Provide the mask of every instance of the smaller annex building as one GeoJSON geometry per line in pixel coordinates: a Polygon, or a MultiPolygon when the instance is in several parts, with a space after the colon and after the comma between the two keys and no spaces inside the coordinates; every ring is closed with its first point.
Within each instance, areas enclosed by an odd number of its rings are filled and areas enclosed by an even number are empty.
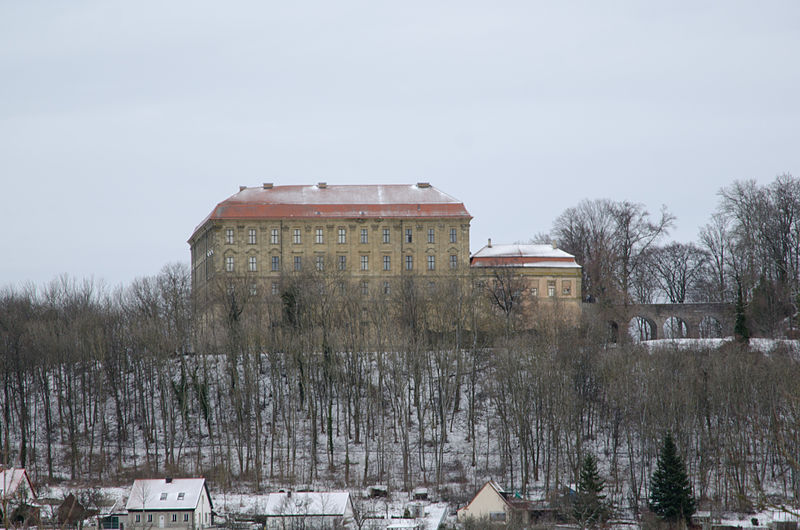
{"type": "Polygon", "coordinates": [[[317,528],[321,529],[356,528],[353,505],[348,491],[321,492],[286,492],[269,493],[266,509],[266,529],[301,528],[317,528]]]}
{"type": "Polygon", "coordinates": [[[162,478],[160,479],[138,479],[134,481],[126,506],[128,517],[126,528],[178,528],[201,529],[213,526],[212,501],[204,478],[162,478]]]}

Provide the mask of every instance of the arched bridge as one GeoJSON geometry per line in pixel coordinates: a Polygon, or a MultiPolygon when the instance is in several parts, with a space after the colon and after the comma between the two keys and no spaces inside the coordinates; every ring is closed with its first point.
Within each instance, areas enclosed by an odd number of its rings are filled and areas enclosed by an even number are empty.
{"type": "Polygon", "coordinates": [[[612,340],[616,342],[621,338],[630,336],[645,340],[665,338],[708,338],[729,336],[733,334],[735,315],[734,303],[666,303],[664,304],[639,304],[604,306],[600,304],[583,304],[584,310],[606,320],[609,324],[612,340]]]}

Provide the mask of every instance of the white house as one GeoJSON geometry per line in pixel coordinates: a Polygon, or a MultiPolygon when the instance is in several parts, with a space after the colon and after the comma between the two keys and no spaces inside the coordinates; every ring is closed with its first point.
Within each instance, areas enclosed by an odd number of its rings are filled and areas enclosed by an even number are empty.
{"type": "Polygon", "coordinates": [[[36,493],[25,469],[23,468],[10,468],[6,469],[0,468],[0,499],[4,502],[14,499],[31,500],[36,499],[36,493]]]}
{"type": "Polygon", "coordinates": [[[477,521],[484,521],[496,524],[504,524],[513,521],[527,525],[536,517],[549,511],[531,501],[522,498],[504,490],[495,481],[489,481],[481,488],[468,505],[458,510],[457,517],[459,522],[464,522],[470,519],[477,521]]]}
{"type": "Polygon", "coordinates": [[[354,510],[349,492],[288,492],[270,493],[267,501],[266,512],[266,528],[271,529],[298,528],[355,528],[355,522],[354,510]]]}
{"type": "Polygon", "coordinates": [[[174,528],[202,529],[212,526],[213,522],[211,498],[204,478],[165,478],[163,479],[139,479],[134,482],[126,506],[128,520],[126,529],[174,528]]]}

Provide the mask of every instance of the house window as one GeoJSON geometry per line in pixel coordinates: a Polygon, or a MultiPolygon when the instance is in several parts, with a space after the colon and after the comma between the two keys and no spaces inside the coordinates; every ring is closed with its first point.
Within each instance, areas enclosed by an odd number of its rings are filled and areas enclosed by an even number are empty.
{"type": "Polygon", "coordinates": [[[456,243],[457,241],[457,232],[456,228],[451,228],[450,231],[450,243],[456,243]]]}
{"type": "Polygon", "coordinates": [[[153,516],[152,514],[148,514],[148,517],[147,515],[148,522],[152,522],[153,520],[153,516]]]}
{"type": "Polygon", "coordinates": [[[389,295],[390,293],[390,284],[388,281],[384,281],[383,284],[383,294],[385,295],[389,295]]]}
{"type": "Polygon", "coordinates": [[[271,238],[270,240],[271,244],[275,245],[279,244],[279,230],[276,228],[272,228],[271,231],[271,238]]]}
{"type": "Polygon", "coordinates": [[[450,268],[453,269],[457,269],[458,265],[457,255],[453,254],[452,253],[449,257],[450,268]]]}
{"type": "Polygon", "coordinates": [[[257,241],[256,230],[257,229],[251,228],[248,231],[248,244],[253,245],[255,245],[257,241]]]}
{"type": "Polygon", "coordinates": [[[186,513],[184,515],[184,522],[188,522],[189,520],[189,515],[190,514],[186,513]]]}
{"type": "Polygon", "coordinates": [[[280,257],[278,256],[272,256],[271,259],[271,270],[274,272],[279,271],[280,267],[280,257]]]}
{"type": "Polygon", "coordinates": [[[273,295],[277,295],[279,291],[278,284],[277,282],[272,282],[271,287],[271,294],[273,295]]]}
{"type": "Polygon", "coordinates": [[[405,242],[408,243],[412,243],[413,234],[412,233],[412,229],[408,228],[405,231],[405,242]]]}
{"type": "Polygon", "coordinates": [[[300,244],[301,242],[301,231],[299,228],[295,228],[294,230],[293,228],[293,243],[296,244],[300,244]]]}
{"type": "Polygon", "coordinates": [[[531,296],[536,297],[538,297],[538,287],[532,287],[531,289],[530,287],[530,292],[531,296]]]}
{"type": "Polygon", "coordinates": [[[433,255],[428,255],[427,258],[427,269],[430,270],[435,270],[435,256],[433,255]]]}
{"type": "Polygon", "coordinates": [[[408,254],[405,258],[405,266],[406,270],[413,270],[413,256],[409,255],[408,254]]]}
{"type": "Polygon", "coordinates": [[[248,270],[252,272],[257,271],[257,258],[254,256],[250,256],[248,259],[248,270]]]}
{"type": "Polygon", "coordinates": [[[390,271],[391,269],[391,257],[387,255],[388,256],[383,256],[383,270],[386,271],[390,271]]]}
{"type": "Polygon", "coordinates": [[[135,518],[135,522],[141,522],[141,516],[140,514],[136,514],[135,518]]]}
{"type": "Polygon", "coordinates": [[[233,244],[234,242],[234,230],[231,228],[227,228],[226,231],[226,237],[225,235],[226,240],[226,244],[233,244]]]}
{"type": "Polygon", "coordinates": [[[337,264],[338,270],[346,270],[346,256],[342,255],[339,255],[337,264]]]}
{"type": "Polygon", "coordinates": [[[297,271],[301,271],[302,269],[302,257],[298,256],[294,256],[294,270],[297,271]]]}
{"type": "Polygon", "coordinates": [[[492,522],[505,522],[506,520],[506,513],[504,512],[489,512],[489,520],[492,522]]]}
{"type": "Polygon", "coordinates": [[[346,242],[346,229],[340,227],[338,230],[338,243],[341,244],[345,244],[346,242]]]}
{"type": "Polygon", "coordinates": [[[250,296],[256,296],[257,294],[257,288],[256,284],[251,284],[249,290],[250,296]]]}
{"type": "Polygon", "coordinates": [[[318,244],[323,244],[324,239],[323,230],[322,228],[317,228],[315,232],[315,243],[318,244]]]}
{"type": "Polygon", "coordinates": [[[569,296],[571,293],[571,281],[567,280],[563,280],[562,283],[562,295],[569,296]]]}
{"type": "Polygon", "coordinates": [[[548,288],[548,296],[550,297],[554,297],[555,295],[555,289],[556,289],[555,285],[555,281],[548,281],[547,290],[548,288]]]}
{"type": "Polygon", "coordinates": [[[365,271],[369,269],[369,256],[365,255],[361,255],[360,258],[360,270],[365,271]]]}
{"type": "Polygon", "coordinates": [[[227,273],[228,272],[233,272],[234,270],[234,258],[233,256],[229,256],[225,258],[225,264],[227,273]]]}
{"type": "Polygon", "coordinates": [[[390,243],[390,229],[388,228],[383,228],[382,233],[382,241],[385,245],[386,244],[390,243]]]}
{"type": "Polygon", "coordinates": [[[172,516],[172,523],[177,522],[177,514],[173,513],[172,516]]]}
{"type": "Polygon", "coordinates": [[[167,500],[167,496],[168,496],[167,492],[161,492],[160,497],[160,501],[164,501],[167,500]]]}
{"type": "Polygon", "coordinates": [[[369,283],[366,281],[362,281],[361,284],[361,294],[366,297],[369,293],[369,283]]]}
{"type": "Polygon", "coordinates": [[[428,232],[428,243],[431,244],[435,243],[435,229],[429,227],[428,232]]]}
{"type": "Polygon", "coordinates": [[[324,256],[316,256],[315,261],[316,268],[319,272],[324,270],[324,256]]]}
{"type": "Polygon", "coordinates": [[[365,227],[360,230],[360,243],[365,244],[369,243],[368,242],[368,231],[365,227]]]}

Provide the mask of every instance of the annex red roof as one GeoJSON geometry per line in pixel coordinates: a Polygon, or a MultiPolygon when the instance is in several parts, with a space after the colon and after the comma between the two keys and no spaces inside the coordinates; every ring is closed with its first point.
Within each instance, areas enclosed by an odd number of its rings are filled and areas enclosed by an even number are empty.
{"type": "Polygon", "coordinates": [[[462,202],[427,184],[405,185],[321,185],[302,185],[247,187],[217,205],[207,218],[196,228],[195,232],[210,220],[233,219],[267,219],[352,218],[437,218],[442,217],[459,218],[472,218],[462,202]]]}

